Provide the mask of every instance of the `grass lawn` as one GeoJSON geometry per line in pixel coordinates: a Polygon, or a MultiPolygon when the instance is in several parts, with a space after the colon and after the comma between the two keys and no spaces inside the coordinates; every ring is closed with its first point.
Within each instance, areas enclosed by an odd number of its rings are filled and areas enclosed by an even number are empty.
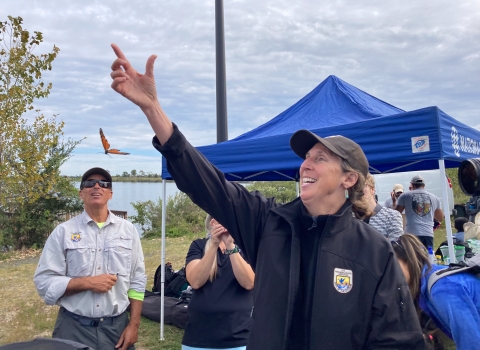
{"type": "MultiPolygon", "coordinates": [[[[39,249],[6,253],[0,253],[0,318],[3,322],[0,328],[0,345],[21,341],[29,340],[38,337],[50,337],[54,326],[58,307],[46,306],[36,292],[32,279],[40,253],[39,249]]],[[[139,334],[139,340],[135,347],[140,350],[168,350],[179,349],[183,335],[183,331],[173,326],[165,326],[164,333],[165,341],[159,341],[160,327],[158,323],[142,318],[139,334]]],[[[166,260],[172,263],[175,270],[183,266],[186,253],[192,240],[204,235],[191,235],[183,237],[166,239],[166,260]]],[[[147,277],[148,275],[147,289],[151,290],[153,286],[153,276],[160,262],[161,239],[144,239],[142,242],[145,258],[147,277]]],[[[445,240],[446,230],[442,227],[435,232],[435,247],[445,240]]],[[[454,350],[456,346],[447,338],[446,350],[454,350]]]]}
{"type": "MultiPolygon", "coordinates": [[[[54,326],[58,310],[58,306],[46,306],[37,293],[33,281],[33,277],[40,254],[40,250],[29,250],[6,253],[0,253],[0,318],[2,322],[0,329],[0,345],[21,341],[30,340],[37,337],[50,337],[54,326]]],[[[172,326],[165,326],[164,333],[165,340],[160,342],[160,324],[142,317],[139,333],[139,340],[135,347],[140,350],[154,350],[158,349],[167,350],[179,349],[184,331],[172,326]]],[[[185,257],[192,240],[199,237],[191,236],[167,239],[166,246],[166,256],[176,270],[183,266],[185,257]]],[[[160,263],[161,239],[142,240],[148,279],[147,289],[151,290],[153,286],[153,277],[156,269],[160,263]]]]}

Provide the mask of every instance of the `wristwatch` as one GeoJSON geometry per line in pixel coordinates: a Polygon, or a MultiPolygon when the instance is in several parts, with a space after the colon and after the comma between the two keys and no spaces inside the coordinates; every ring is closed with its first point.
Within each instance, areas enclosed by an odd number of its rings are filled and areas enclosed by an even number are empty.
{"type": "Polygon", "coordinates": [[[233,249],[230,250],[226,249],[225,250],[224,254],[229,255],[236,253],[239,253],[241,251],[239,247],[236,244],[233,249]]]}

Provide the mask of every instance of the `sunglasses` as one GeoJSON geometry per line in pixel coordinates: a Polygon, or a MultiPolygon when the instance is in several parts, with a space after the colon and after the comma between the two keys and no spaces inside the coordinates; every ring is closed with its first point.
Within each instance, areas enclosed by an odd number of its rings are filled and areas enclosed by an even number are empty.
{"type": "Polygon", "coordinates": [[[398,191],[400,192],[396,192],[395,195],[398,196],[404,193],[402,192],[398,191]]]}
{"type": "Polygon", "coordinates": [[[98,183],[101,188],[106,188],[111,189],[112,187],[112,183],[107,181],[101,180],[85,180],[87,181],[83,181],[81,188],[81,189],[86,188],[93,188],[98,183]]]}

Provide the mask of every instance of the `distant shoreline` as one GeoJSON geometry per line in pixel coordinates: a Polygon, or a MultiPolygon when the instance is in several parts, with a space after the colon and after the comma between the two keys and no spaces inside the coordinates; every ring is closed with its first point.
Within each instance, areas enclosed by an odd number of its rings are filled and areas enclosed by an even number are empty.
{"type": "MultiPolygon", "coordinates": [[[[162,178],[160,177],[140,177],[138,176],[134,177],[130,176],[126,177],[120,176],[112,176],[113,182],[153,182],[155,183],[162,182],[162,178]]],[[[65,176],[68,178],[72,180],[73,181],[80,182],[82,177],[78,176],[65,176]]]]}

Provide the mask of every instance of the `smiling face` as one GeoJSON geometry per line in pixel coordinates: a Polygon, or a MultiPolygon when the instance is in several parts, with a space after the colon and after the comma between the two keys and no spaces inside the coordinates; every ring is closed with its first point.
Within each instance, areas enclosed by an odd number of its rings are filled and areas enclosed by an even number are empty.
{"type": "MultiPolygon", "coordinates": [[[[79,191],[79,197],[83,200],[85,209],[87,210],[96,210],[108,207],[107,206],[108,200],[112,199],[113,192],[111,189],[105,188],[101,188],[97,182],[93,188],[84,188],[79,191]]],[[[87,180],[101,180],[108,181],[103,175],[95,174],[90,176],[89,176],[87,180]]]]}
{"type": "Polygon", "coordinates": [[[305,159],[300,168],[301,199],[304,204],[311,215],[323,215],[336,213],[346,200],[345,195],[345,189],[349,188],[354,185],[358,178],[358,174],[351,172],[345,174],[342,170],[340,159],[320,143],[316,143],[308,152],[305,159]]]}

